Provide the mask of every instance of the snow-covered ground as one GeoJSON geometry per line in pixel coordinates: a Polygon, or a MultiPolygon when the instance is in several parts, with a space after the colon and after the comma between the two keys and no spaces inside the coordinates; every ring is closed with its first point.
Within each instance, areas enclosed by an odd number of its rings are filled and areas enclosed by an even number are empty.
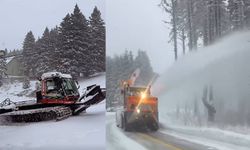
{"type": "Polygon", "coordinates": [[[217,127],[209,127],[203,126],[199,127],[195,126],[185,126],[178,124],[174,123],[173,119],[171,118],[166,119],[161,118],[161,124],[163,125],[163,129],[162,127],[159,132],[166,134],[171,135],[178,138],[199,144],[217,148],[220,150],[236,150],[234,149],[241,150],[249,150],[250,148],[250,135],[246,133],[247,134],[233,132],[228,130],[216,128],[217,127]]]}
{"type": "MultiPolygon", "coordinates": [[[[56,122],[57,121],[50,121],[35,123],[28,123],[9,126],[0,126],[0,149],[3,150],[53,150],[79,150],[87,150],[91,149],[96,150],[100,150],[105,149],[105,102],[101,102],[101,103],[91,107],[84,113],[78,116],[72,116],[64,120],[56,122]]],[[[22,91],[20,83],[16,83],[7,87],[10,88],[6,88],[4,93],[1,88],[0,97],[9,97],[13,100],[26,99],[23,97],[13,96],[13,93],[17,93],[22,91]]],[[[87,86],[93,84],[97,84],[102,86],[100,87],[105,87],[105,74],[91,78],[87,80],[78,81],[82,89],[87,86]]],[[[32,86],[30,90],[31,91],[36,86],[32,86]]]]}
{"type": "Polygon", "coordinates": [[[9,99],[15,102],[19,101],[34,100],[34,97],[29,96],[35,89],[35,85],[36,81],[31,81],[30,84],[30,88],[24,90],[22,82],[21,82],[17,80],[11,83],[7,84],[4,84],[4,85],[0,87],[0,102],[6,99],[7,98],[11,98],[9,99]]]}

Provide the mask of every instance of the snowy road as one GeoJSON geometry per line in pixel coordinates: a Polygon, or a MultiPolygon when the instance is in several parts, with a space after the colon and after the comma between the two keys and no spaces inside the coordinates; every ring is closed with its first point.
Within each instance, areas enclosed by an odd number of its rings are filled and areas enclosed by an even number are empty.
{"type": "Polygon", "coordinates": [[[145,132],[147,133],[139,132],[125,132],[121,129],[116,127],[115,120],[115,113],[107,113],[106,120],[106,131],[107,129],[106,137],[108,150],[113,150],[117,149],[126,150],[134,149],[141,150],[152,150],[150,149],[159,150],[237,150],[249,150],[249,139],[246,137],[240,137],[233,134],[222,131],[212,129],[196,129],[189,132],[188,129],[174,128],[167,128],[163,126],[156,132],[145,132]]]}
{"type": "Polygon", "coordinates": [[[150,149],[159,150],[217,150],[216,148],[191,142],[187,140],[184,140],[168,134],[169,133],[159,131],[157,132],[149,132],[145,133],[141,132],[125,132],[119,128],[116,127],[114,118],[114,114],[108,114],[107,117],[106,127],[107,133],[107,139],[108,149],[111,150],[119,149],[126,150],[133,148],[133,149],[144,150],[152,150],[150,149]]]}
{"type": "Polygon", "coordinates": [[[132,134],[134,133],[129,133],[129,137],[133,138],[135,140],[144,146],[148,149],[163,150],[216,150],[216,148],[206,146],[197,144],[181,139],[175,137],[167,134],[168,133],[156,132],[154,133],[138,133],[132,134]]]}

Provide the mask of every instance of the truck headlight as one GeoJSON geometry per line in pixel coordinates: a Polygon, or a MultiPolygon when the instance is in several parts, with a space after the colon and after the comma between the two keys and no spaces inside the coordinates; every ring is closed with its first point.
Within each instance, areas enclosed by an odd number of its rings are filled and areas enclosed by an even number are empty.
{"type": "Polygon", "coordinates": [[[137,108],[136,111],[139,115],[140,112],[140,109],[137,108]]]}
{"type": "Polygon", "coordinates": [[[143,99],[146,98],[146,95],[143,91],[141,94],[141,98],[143,99]]]}

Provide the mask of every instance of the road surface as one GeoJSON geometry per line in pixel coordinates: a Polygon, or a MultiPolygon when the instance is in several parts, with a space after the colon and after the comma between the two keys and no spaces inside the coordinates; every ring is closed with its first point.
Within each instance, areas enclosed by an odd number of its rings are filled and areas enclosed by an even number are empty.
{"type": "Polygon", "coordinates": [[[125,132],[121,129],[116,127],[114,116],[110,115],[107,116],[106,128],[107,134],[106,132],[106,137],[108,150],[118,149],[125,150],[129,149],[146,150],[217,150],[216,148],[198,144],[185,140],[177,138],[168,134],[165,131],[164,133],[160,130],[156,132],[125,132]]]}

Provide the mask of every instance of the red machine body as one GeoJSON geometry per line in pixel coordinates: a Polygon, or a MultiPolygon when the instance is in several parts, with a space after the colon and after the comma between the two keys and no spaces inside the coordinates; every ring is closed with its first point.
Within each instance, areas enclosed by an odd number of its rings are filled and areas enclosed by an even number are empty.
{"type": "Polygon", "coordinates": [[[40,90],[37,94],[37,100],[39,103],[48,104],[73,104],[78,100],[80,96],[76,83],[71,76],[71,75],[59,73],[60,72],[53,72],[51,73],[43,74],[41,78],[41,92],[40,90]]]}

